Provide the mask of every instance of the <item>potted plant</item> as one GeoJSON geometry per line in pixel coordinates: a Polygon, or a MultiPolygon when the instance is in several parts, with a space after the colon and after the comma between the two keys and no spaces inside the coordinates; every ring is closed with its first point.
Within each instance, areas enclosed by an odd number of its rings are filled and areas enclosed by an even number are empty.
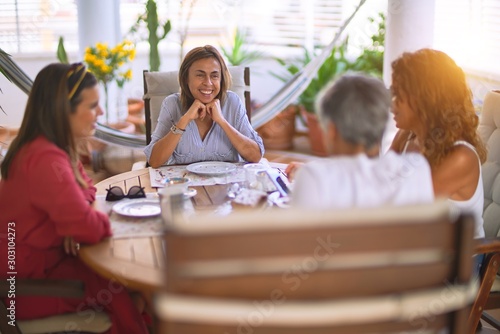
{"type": "MultiPolygon", "coordinates": [[[[321,129],[318,122],[315,112],[315,103],[317,95],[332,79],[350,69],[352,65],[345,55],[348,43],[346,38],[340,46],[334,47],[328,58],[324,62],[319,69],[316,75],[308,86],[299,97],[296,109],[299,116],[303,122],[307,125],[311,150],[313,154],[320,156],[326,156],[327,152],[321,129]]],[[[304,48],[304,54],[301,58],[292,60],[290,63],[282,59],[276,59],[286,70],[285,74],[270,73],[284,82],[286,82],[310,62],[312,58],[311,54],[308,50],[304,48]]]]}
{"type": "MultiPolygon", "coordinates": [[[[348,71],[362,72],[382,78],[383,64],[383,58],[385,38],[385,15],[380,12],[376,18],[368,18],[371,24],[376,24],[377,28],[376,33],[371,36],[371,44],[363,48],[361,54],[352,61],[347,58],[346,54],[348,47],[348,40],[347,38],[338,46],[334,48],[329,56],[319,69],[315,77],[303,93],[299,96],[298,103],[300,112],[298,114],[309,129],[308,133],[309,137],[311,150],[315,155],[326,156],[327,152],[321,129],[318,122],[315,109],[315,103],[318,93],[332,80],[336,77],[348,71]]],[[[304,49],[304,54],[302,58],[296,59],[289,63],[281,59],[276,59],[286,70],[285,75],[270,73],[282,81],[286,82],[312,60],[311,53],[304,49]]]]}

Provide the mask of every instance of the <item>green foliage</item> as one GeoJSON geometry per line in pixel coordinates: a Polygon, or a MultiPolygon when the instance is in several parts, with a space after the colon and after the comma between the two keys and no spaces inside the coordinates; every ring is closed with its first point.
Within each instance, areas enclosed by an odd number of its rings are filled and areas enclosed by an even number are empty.
{"type": "Polygon", "coordinates": [[[229,64],[235,66],[247,64],[260,58],[263,56],[262,52],[256,51],[251,51],[247,50],[246,45],[247,44],[246,35],[238,28],[235,33],[234,39],[231,46],[226,48],[221,45],[221,49],[229,64]]]}
{"type": "Polygon", "coordinates": [[[56,55],[59,61],[64,64],[69,64],[68,56],[67,55],[64,45],[64,39],[61,35],[59,38],[58,44],[57,51],[56,55]]]}
{"type": "Polygon", "coordinates": [[[159,21],[157,9],[157,5],[155,0],[148,0],[146,3],[146,9],[144,14],[139,15],[134,25],[130,28],[129,33],[133,35],[137,33],[141,24],[145,23],[148,31],[148,37],[147,39],[150,46],[149,60],[150,70],[153,71],[159,71],[161,62],[160,59],[158,46],[161,40],[165,39],[171,28],[171,23],[169,19],[161,25],[159,21]],[[161,34],[157,33],[161,27],[161,34]]]}
{"type": "MultiPolygon", "coordinates": [[[[323,62],[316,75],[305,90],[299,97],[298,104],[304,106],[306,111],[314,113],[314,106],[317,94],[332,80],[339,75],[351,69],[352,63],[347,59],[345,54],[348,46],[348,42],[347,39],[339,46],[334,47],[327,59],[323,62]]],[[[293,75],[297,73],[311,61],[312,57],[310,52],[304,48],[304,54],[301,58],[296,59],[289,63],[281,59],[275,59],[288,71],[284,75],[273,73],[270,74],[285,82],[289,81],[293,75]]]]}
{"type": "MultiPolygon", "coordinates": [[[[368,18],[371,24],[377,24],[377,32],[371,36],[371,45],[363,48],[362,52],[354,61],[350,61],[346,56],[348,45],[348,37],[343,41],[341,45],[335,47],[329,56],[319,69],[316,75],[304,92],[299,96],[298,103],[304,107],[306,111],[313,113],[317,94],[332,80],[338,76],[349,71],[362,72],[378,77],[382,77],[383,71],[383,62],[385,38],[385,15],[380,12],[376,18],[368,18]]],[[[308,64],[312,60],[312,55],[308,50],[304,49],[304,55],[300,58],[287,62],[282,59],[276,59],[281,66],[286,70],[284,74],[271,73],[270,74],[284,82],[288,82],[291,78],[308,64]]]]}
{"type": "Polygon", "coordinates": [[[364,48],[362,54],[353,62],[353,70],[366,73],[381,78],[383,74],[383,60],[384,56],[385,34],[386,29],[385,20],[385,15],[380,12],[376,18],[368,18],[371,24],[377,24],[377,33],[371,36],[372,44],[364,48]]]}

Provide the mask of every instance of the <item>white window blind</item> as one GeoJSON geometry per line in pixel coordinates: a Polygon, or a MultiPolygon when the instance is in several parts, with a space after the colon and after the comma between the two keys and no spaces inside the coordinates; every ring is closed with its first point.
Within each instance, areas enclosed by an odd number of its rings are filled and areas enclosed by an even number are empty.
{"type": "Polygon", "coordinates": [[[76,6],[73,0],[1,0],[0,5],[0,45],[6,52],[18,53],[55,52],[59,37],[63,36],[68,43],[70,47],[77,47],[77,42],[78,36],[76,6]]]}
{"type": "MultiPolygon", "coordinates": [[[[322,46],[328,43],[336,30],[343,22],[346,3],[351,4],[350,0],[195,0],[188,20],[189,7],[193,0],[157,0],[160,21],[171,19],[172,29],[167,38],[171,48],[177,48],[181,33],[187,26],[186,50],[197,45],[209,44],[218,45],[230,43],[236,26],[245,30],[248,44],[257,49],[263,49],[272,55],[276,51],[282,55],[304,46],[310,49],[316,46],[322,46]]],[[[59,36],[64,36],[66,49],[70,52],[78,50],[78,35],[77,8],[75,0],[1,0],[0,5],[0,46],[9,53],[55,52],[59,36]]],[[[121,29],[124,34],[129,30],[139,14],[143,13],[146,0],[122,0],[120,9],[121,21],[121,29]]],[[[142,37],[147,33],[143,27],[142,37]]]]}
{"type": "Polygon", "coordinates": [[[500,78],[500,0],[438,0],[436,4],[435,29],[434,47],[447,53],[461,66],[467,71],[475,71],[500,78]]]}

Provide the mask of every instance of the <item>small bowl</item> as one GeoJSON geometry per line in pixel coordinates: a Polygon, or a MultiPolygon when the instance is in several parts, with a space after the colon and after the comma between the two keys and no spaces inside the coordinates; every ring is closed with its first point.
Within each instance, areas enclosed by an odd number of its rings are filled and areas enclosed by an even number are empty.
{"type": "Polygon", "coordinates": [[[175,177],[171,178],[166,178],[161,182],[165,186],[157,191],[161,201],[164,196],[169,196],[177,194],[185,194],[188,190],[188,186],[190,183],[190,179],[183,177],[175,177]]]}
{"type": "Polygon", "coordinates": [[[172,178],[167,178],[163,179],[161,183],[166,186],[183,185],[187,186],[190,182],[190,180],[189,178],[181,177],[174,177],[172,178]]]}

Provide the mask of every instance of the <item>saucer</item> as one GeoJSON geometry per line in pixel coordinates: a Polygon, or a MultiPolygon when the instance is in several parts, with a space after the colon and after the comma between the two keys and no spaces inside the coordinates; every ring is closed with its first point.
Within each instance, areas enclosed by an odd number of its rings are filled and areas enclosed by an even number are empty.
{"type": "Polygon", "coordinates": [[[197,190],[193,188],[188,188],[188,190],[187,191],[183,193],[184,199],[188,199],[193,197],[197,194],[197,190]]]}

